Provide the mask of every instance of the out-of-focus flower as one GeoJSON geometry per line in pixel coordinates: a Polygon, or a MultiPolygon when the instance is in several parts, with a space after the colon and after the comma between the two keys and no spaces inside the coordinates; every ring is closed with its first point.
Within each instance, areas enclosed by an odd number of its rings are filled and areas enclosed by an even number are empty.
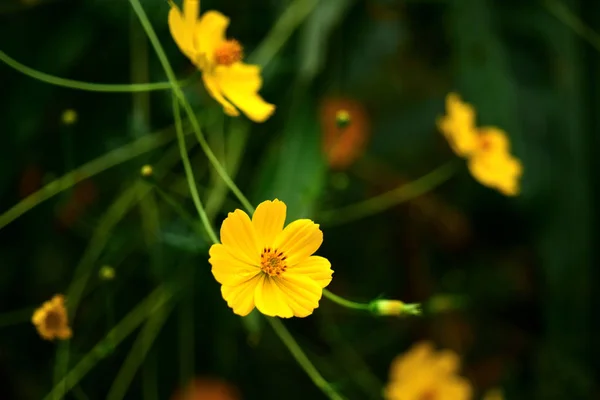
{"type": "Polygon", "coordinates": [[[68,324],[67,309],[66,311],[64,296],[59,294],[54,296],[51,300],[47,301],[39,308],[35,310],[31,320],[41,337],[47,340],[62,339],[69,339],[72,335],[72,331],[68,324]]]}
{"type": "Polygon", "coordinates": [[[356,161],[362,154],[366,145],[369,135],[369,123],[367,114],[365,108],[358,102],[354,100],[346,98],[326,98],[322,104],[321,109],[321,123],[323,134],[323,148],[329,164],[332,169],[346,169],[356,161]]]}
{"type": "Polygon", "coordinates": [[[100,279],[107,281],[112,280],[115,278],[116,274],[115,269],[108,265],[106,265],[101,267],[99,271],[99,275],[100,279]]]}
{"type": "Polygon", "coordinates": [[[417,344],[406,353],[397,357],[392,363],[390,374],[390,381],[385,390],[385,396],[387,400],[466,400],[471,399],[472,391],[470,383],[465,379],[457,375],[459,367],[459,359],[456,354],[448,350],[435,352],[431,344],[427,342],[422,342],[417,344]]]}
{"type": "Polygon", "coordinates": [[[472,106],[463,102],[457,94],[451,92],[446,99],[447,115],[438,120],[438,126],[448,141],[454,152],[458,155],[468,160],[468,166],[472,176],[485,186],[491,187],[508,196],[516,196],[519,192],[519,181],[523,171],[520,161],[511,155],[509,141],[505,132],[497,127],[488,127],[476,128],[475,123],[475,112],[472,106]]]}
{"type": "Polygon", "coordinates": [[[140,173],[142,177],[148,178],[152,176],[154,171],[153,172],[153,167],[150,165],[147,164],[141,167],[143,168],[140,169],[140,173]]]}
{"type": "Polygon", "coordinates": [[[188,386],[176,392],[171,398],[171,400],[240,400],[241,396],[236,388],[223,380],[216,378],[202,377],[198,377],[191,382],[188,386]]]}
{"type": "Polygon", "coordinates": [[[72,109],[67,109],[62,113],[61,118],[61,122],[65,125],[72,125],[76,123],[78,118],[78,115],[76,111],[72,109]]]}
{"type": "Polygon", "coordinates": [[[487,392],[486,393],[483,398],[483,400],[502,400],[505,398],[504,397],[501,390],[496,388],[497,389],[492,389],[487,392]]]}
{"type": "Polygon", "coordinates": [[[244,316],[250,313],[255,307],[265,315],[283,317],[307,317],[318,307],[323,288],[329,284],[332,278],[331,264],[327,259],[313,255],[322,244],[323,235],[318,225],[308,219],[300,219],[290,223],[284,228],[286,216],[286,205],[277,199],[273,201],[265,201],[258,206],[251,220],[247,214],[239,209],[229,214],[222,225],[220,233],[222,244],[212,245],[209,252],[214,278],[222,284],[221,291],[222,295],[235,314],[244,316]]]}
{"type": "Polygon", "coordinates": [[[180,49],[202,73],[204,84],[209,94],[223,106],[225,113],[231,116],[238,116],[240,110],[255,122],[262,122],[269,118],[275,110],[275,106],[264,101],[258,93],[262,85],[260,66],[246,64],[241,61],[243,57],[243,51],[239,41],[225,38],[225,31],[229,24],[229,18],[216,11],[207,11],[199,19],[199,0],[183,0],[183,12],[172,2],[168,18],[171,35],[180,49]]]}
{"type": "Polygon", "coordinates": [[[407,304],[401,301],[395,300],[380,299],[378,300],[374,300],[370,305],[370,309],[373,314],[381,316],[393,316],[416,315],[421,315],[421,309],[419,304],[407,304]]]}

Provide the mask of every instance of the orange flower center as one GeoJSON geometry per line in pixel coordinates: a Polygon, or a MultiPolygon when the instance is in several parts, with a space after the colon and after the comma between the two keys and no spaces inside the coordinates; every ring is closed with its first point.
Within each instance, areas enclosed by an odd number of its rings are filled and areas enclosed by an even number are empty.
{"type": "Polygon", "coordinates": [[[486,137],[481,137],[480,140],[479,144],[481,149],[485,151],[487,151],[491,149],[492,147],[492,143],[490,139],[486,137]]]}
{"type": "Polygon", "coordinates": [[[285,262],[287,258],[281,251],[276,251],[278,249],[264,248],[261,257],[261,270],[270,276],[278,276],[286,270],[287,266],[285,262]]]}
{"type": "Polygon", "coordinates": [[[421,400],[435,400],[437,397],[436,391],[433,389],[428,389],[422,393],[418,399],[421,400]]]}
{"type": "Polygon", "coordinates": [[[62,316],[59,312],[55,311],[49,311],[46,315],[44,322],[46,329],[51,330],[56,330],[60,328],[62,326],[63,320],[62,316]]]}
{"type": "Polygon", "coordinates": [[[215,53],[215,60],[217,64],[229,66],[230,65],[241,60],[243,57],[243,48],[237,40],[231,39],[223,42],[216,48],[215,53]]]}

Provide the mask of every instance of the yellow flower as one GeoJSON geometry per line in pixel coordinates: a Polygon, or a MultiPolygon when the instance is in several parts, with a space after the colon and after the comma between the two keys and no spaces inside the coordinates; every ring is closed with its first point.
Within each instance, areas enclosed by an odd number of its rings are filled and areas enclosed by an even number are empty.
{"type": "Polygon", "coordinates": [[[243,55],[242,48],[238,41],[225,38],[225,31],[229,24],[229,18],[216,11],[207,11],[198,20],[199,6],[199,0],[183,0],[183,14],[178,7],[172,3],[168,18],[171,34],[180,49],[202,72],[202,77],[206,88],[210,95],[222,105],[226,114],[233,116],[239,116],[238,108],[252,120],[261,123],[271,116],[274,111],[275,106],[264,101],[258,93],[262,85],[259,66],[249,65],[241,62],[243,55]]]}
{"type": "Polygon", "coordinates": [[[510,154],[510,144],[505,132],[495,127],[487,127],[479,128],[475,126],[475,113],[472,106],[463,102],[457,94],[449,93],[446,99],[447,115],[438,120],[438,126],[448,141],[454,152],[459,156],[467,159],[469,169],[473,177],[485,186],[491,187],[508,196],[513,196],[519,193],[519,182],[523,172],[521,162],[510,154]]]}
{"type": "Polygon", "coordinates": [[[519,160],[512,156],[509,151],[509,142],[504,132],[498,128],[490,127],[480,129],[478,137],[479,139],[479,149],[468,160],[468,166],[472,176],[485,186],[491,187],[508,196],[516,196],[519,192],[519,180],[522,174],[522,166],[519,160]]]}
{"type": "Polygon", "coordinates": [[[288,318],[293,316],[306,318],[317,307],[322,294],[322,289],[330,283],[332,276],[331,264],[327,259],[313,255],[323,242],[323,235],[318,225],[308,219],[300,219],[290,223],[284,228],[286,216],[286,204],[276,199],[272,201],[265,201],[258,206],[251,220],[247,214],[239,209],[229,214],[223,223],[220,232],[222,244],[216,244],[211,247],[209,253],[213,276],[222,285],[221,292],[223,297],[236,314],[244,316],[250,313],[255,307],[265,315],[288,318]]]}
{"type": "Polygon", "coordinates": [[[475,124],[475,113],[472,106],[463,102],[457,93],[449,93],[446,98],[447,115],[438,119],[438,127],[444,135],[455,153],[462,157],[467,157],[477,148],[477,130],[475,124]]]}
{"type": "Polygon", "coordinates": [[[393,362],[390,373],[390,381],[385,391],[385,399],[390,400],[467,400],[472,398],[472,388],[467,380],[457,375],[457,371],[459,367],[459,360],[456,354],[450,351],[435,352],[430,343],[424,342],[417,344],[405,354],[397,357],[393,362]]]}
{"type": "Polygon", "coordinates": [[[65,303],[64,296],[59,294],[54,296],[50,301],[46,301],[40,308],[36,309],[32,317],[32,321],[41,337],[47,340],[60,339],[69,339],[72,335],[71,329],[68,325],[67,311],[65,307],[65,303]]]}

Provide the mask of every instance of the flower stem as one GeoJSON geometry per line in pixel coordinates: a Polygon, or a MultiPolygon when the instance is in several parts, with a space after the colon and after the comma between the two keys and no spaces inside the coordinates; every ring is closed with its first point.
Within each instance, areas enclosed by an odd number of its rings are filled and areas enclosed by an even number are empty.
{"type": "Polygon", "coordinates": [[[370,303],[360,303],[348,300],[337,295],[331,292],[326,289],[323,289],[323,295],[332,301],[342,306],[350,309],[359,310],[370,311],[370,303]]]}
{"type": "Polygon", "coordinates": [[[454,159],[453,161],[447,163],[418,179],[387,192],[358,203],[354,204],[335,210],[326,211],[319,215],[319,219],[324,226],[330,226],[345,223],[382,212],[391,207],[412,199],[428,192],[447,180],[453,175],[456,170],[456,163],[454,159]]]}
{"type": "MultiPolygon", "coordinates": [[[[0,60],[10,67],[34,79],[57,86],[66,87],[72,89],[99,92],[110,92],[114,93],[119,92],[123,93],[140,92],[144,92],[160,90],[167,90],[171,88],[171,82],[127,84],[106,84],[87,82],[68,79],[54,76],[31,68],[15,60],[2,51],[0,51],[0,60]]],[[[180,82],[181,85],[184,86],[190,83],[192,79],[197,79],[195,75],[180,82]]]]}
{"type": "Polygon", "coordinates": [[[322,390],[327,397],[332,400],[344,400],[345,398],[341,395],[332,387],[330,383],[326,381],[316,368],[310,361],[306,355],[290,333],[285,327],[279,319],[270,317],[265,317],[273,329],[300,365],[318,388],[322,390]]]}
{"type": "Polygon", "coordinates": [[[180,112],[179,105],[177,99],[173,95],[173,111],[178,141],[181,157],[184,167],[188,184],[194,204],[204,227],[213,243],[219,243],[219,241],[214,230],[211,225],[205,210],[199,196],[198,190],[195,181],[193,172],[186,148],[185,138],[183,134],[180,112]]]}
{"type": "Polygon", "coordinates": [[[182,105],[189,118],[195,134],[200,145],[212,165],[223,180],[238,199],[247,212],[251,214],[254,212],[254,208],[229,176],[210,148],[200,128],[197,118],[176,79],[174,72],[155,32],[139,0],[129,0],[142,25],[150,41],[171,84],[172,90],[179,101],[182,105]]]}

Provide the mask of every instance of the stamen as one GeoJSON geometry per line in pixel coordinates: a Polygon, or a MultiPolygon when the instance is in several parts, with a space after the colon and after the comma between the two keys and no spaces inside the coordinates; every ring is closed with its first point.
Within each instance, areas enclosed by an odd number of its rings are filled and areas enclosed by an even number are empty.
{"type": "Polygon", "coordinates": [[[283,251],[277,251],[277,249],[265,248],[261,256],[261,270],[266,274],[270,276],[279,276],[286,271],[287,267],[285,263],[286,256],[283,256],[283,251]]]}
{"type": "Polygon", "coordinates": [[[220,46],[216,48],[215,53],[215,61],[217,64],[224,65],[228,66],[234,63],[242,60],[243,56],[243,48],[237,40],[231,39],[223,42],[220,46]]]}

